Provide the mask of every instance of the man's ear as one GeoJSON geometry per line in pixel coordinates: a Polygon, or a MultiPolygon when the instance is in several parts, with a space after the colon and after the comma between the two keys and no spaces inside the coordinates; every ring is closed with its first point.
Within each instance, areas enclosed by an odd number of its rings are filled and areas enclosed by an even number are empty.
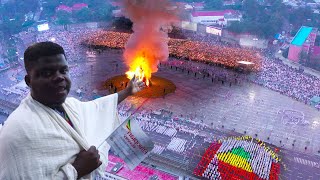
{"type": "Polygon", "coordinates": [[[25,81],[28,86],[28,87],[32,88],[30,86],[30,76],[27,74],[24,79],[25,79],[25,81]]]}

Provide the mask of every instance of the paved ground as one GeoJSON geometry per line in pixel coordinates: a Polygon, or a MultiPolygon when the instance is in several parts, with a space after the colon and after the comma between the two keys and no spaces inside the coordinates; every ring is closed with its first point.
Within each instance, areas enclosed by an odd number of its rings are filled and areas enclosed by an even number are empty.
{"type": "Polygon", "coordinates": [[[253,136],[257,135],[257,137],[263,140],[279,146],[284,145],[285,148],[294,149],[298,151],[304,151],[307,146],[307,152],[317,154],[320,149],[318,140],[319,138],[320,112],[311,107],[275,92],[253,84],[244,84],[241,86],[233,86],[231,87],[223,86],[216,81],[214,85],[208,80],[197,80],[179,72],[167,71],[158,73],[158,75],[168,78],[174,82],[177,86],[177,90],[175,94],[167,96],[165,100],[155,99],[148,105],[151,107],[171,107],[172,111],[178,114],[188,115],[188,112],[196,114],[196,119],[201,120],[209,124],[213,123],[214,126],[221,129],[222,125],[227,129],[234,130],[240,133],[246,133],[253,136]],[[293,118],[300,119],[300,122],[295,125],[290,125],[288,121],[294,121],[293,118]],[[308,125],[304,125],[303,121],[311,123],[308,125]],[[285,112],[289,113],[294,112],[293,116],[285,112]]]}
{"type": "MultiPolygon", "coordinates": [[[[167,95],[165,98],[149,99],[142,109],[157,109],[161,108],[168,109],[174,113],[173,116],[184,116],[193,117],[195,121],[202,121],[212,127],[210,131],[215,132],[220,136],[224,136],[228,133],[235,133],[248,134],[254,137],[256,136],[262,140],[281,147],[288,150],[283,150],[283,161],[288,170],[282,173],[283,179],[320,179],[319,167],[313,167],[315,163],[319,163],[318,151],[320,150],[320,126],[320,112],[313,108],[270,90],[250,83],[244,83],[240,86],[233,86],[229,87],[229,84],[222,85],[218,82],[211,83],[211,79],[196,79],[192,76],[181,72],[169,69],[161,69],[156,75],[167,78],[174,82],[178,88],[174,94],[167,95]]],[[[88,57],[87,60],[71,64],[73,85],[71,95],[76,96],[75,92],[78,88],[82,88],[84,93],[84,100],[89,99],[93,96],[92,91],[100,88],[103,81],[115,75],[119,75],[125,72],[125,67],[122,63],[121,52],[117,50],[110,50],[97,55],[88,57]],[[120,65],[116,69],[116,63],[120,65]]],[[[146,99],[133,97],[127,100],[136,105],[140,104],[146,99]]],[[[155,135],[150,135],[154,139],[163,143],[169,142],[168,140],[159,138],[161,136],[155,135]]],[[[108,93],[104,91],[97,91],[101,94],[108,93]]],[[[2,77],[0,81],[5,81],[2,77]]],[[[0,96],[5,98],[4,94],[0,96]]],[[[201,152],[201,146],[198,151],[201,152]]],[[[171,157],[180,157],[175,155],[171,157]]],[[[166,155],[170,156],[170,152],[166,155]]]]}
{"type": "MultiPolygon", "coordinates": [[[[320,150],[319,135],[320,112],[313,108],[276,92],[267,89],[250,83],[245,83],[240,86],[236,86],[222,85],[218,82],[211,83],[211,79],[197,79],[184,73],[169,69],[162,69],[156,75],[170,79],[176,84],[177,90],[174,94],[168,95],[164,98],[153,99],[149,99],[143,107],[145,109],[156,109],[163,108],[168,109],[174,113],[173,116],[184,116],[195,117],[195,121],[202,121],[215,129],[220,137],[227,135],[227,133],[237,132],[243,134],[248,134],[254,137],[256,136],[262,140],[284,148],[283,154],[283,161],[287,170],[282,172],[283,179],[320,179],[319,167],[314,167],[316,163],[320,162],[318,150],[320,150]],[[310,122],[309,126],[306,122],[310,122]]],[[[94,85],[99,86],[106,79],[115,75],[121,74],[125,71],[125,67],[120,63],[119,69],[115,69],[115,64],[121,61],[121,53],[105,52],[96,59],[91,79],[95,81],[94,85]]],[[[131,104],[139,105],[146,99],[133,97],[128,100],[131,104]]],[[[151,135],[155,141],[162,141],[167,144],[169,140],[162,139],[160,135],[151,135]]],[[[170,157],[176,157],[181,160],[177,154],[170,157]]],[[[164,154],[169,156],[166,150],[164,154]]],[[[198,151],[201,152],[201,146],[198,151]]]]}

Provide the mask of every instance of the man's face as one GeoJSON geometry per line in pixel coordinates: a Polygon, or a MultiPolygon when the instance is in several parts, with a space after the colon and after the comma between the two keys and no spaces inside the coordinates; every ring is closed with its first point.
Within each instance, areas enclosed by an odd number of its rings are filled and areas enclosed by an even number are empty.
{"type": "Polygon", "coordinates": [[[47,106],[52,107],[61,105],[65,100],[70,90],[71,82],[69,77],[69,73],[68,64],[63,54],[58,54],[58,55],[42,57],[38,59],[38,60],[33,66],[29,72],[25,79],[27,84],[31,89],[31,94],[34,99],[47,106]]]}

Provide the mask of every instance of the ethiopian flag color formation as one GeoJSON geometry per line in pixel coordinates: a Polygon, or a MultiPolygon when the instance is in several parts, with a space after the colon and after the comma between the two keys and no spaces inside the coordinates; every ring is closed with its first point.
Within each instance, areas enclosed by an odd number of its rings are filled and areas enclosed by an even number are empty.
{"type": "Polygon", "coordinates": [[[207,149],[195,170],[194,169],[194,174],[205,178],[219,180],[219,179],[224,180],[242,179],[251,180],[277,180],[280,173],[280,169],[279,158],[277,154],[273,152],[270,148],[266,147],[264,143],[260,143],[248,136],[243,137],[231,138],[214,143],[207,149]]]}

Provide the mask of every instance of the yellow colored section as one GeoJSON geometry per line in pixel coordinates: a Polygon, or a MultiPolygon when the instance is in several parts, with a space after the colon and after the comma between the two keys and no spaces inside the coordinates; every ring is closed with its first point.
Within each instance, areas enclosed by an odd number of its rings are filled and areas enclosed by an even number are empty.
{"type": "Polygon", "coordinates": [[[242,157],[229,152],[225,153],[218,153],[217,156],[220,162],[221,161],[222,161],[238,168],[240,168],[249,172],[253,172],[251,166],[248,161],[244,158],[242,157]]]}

